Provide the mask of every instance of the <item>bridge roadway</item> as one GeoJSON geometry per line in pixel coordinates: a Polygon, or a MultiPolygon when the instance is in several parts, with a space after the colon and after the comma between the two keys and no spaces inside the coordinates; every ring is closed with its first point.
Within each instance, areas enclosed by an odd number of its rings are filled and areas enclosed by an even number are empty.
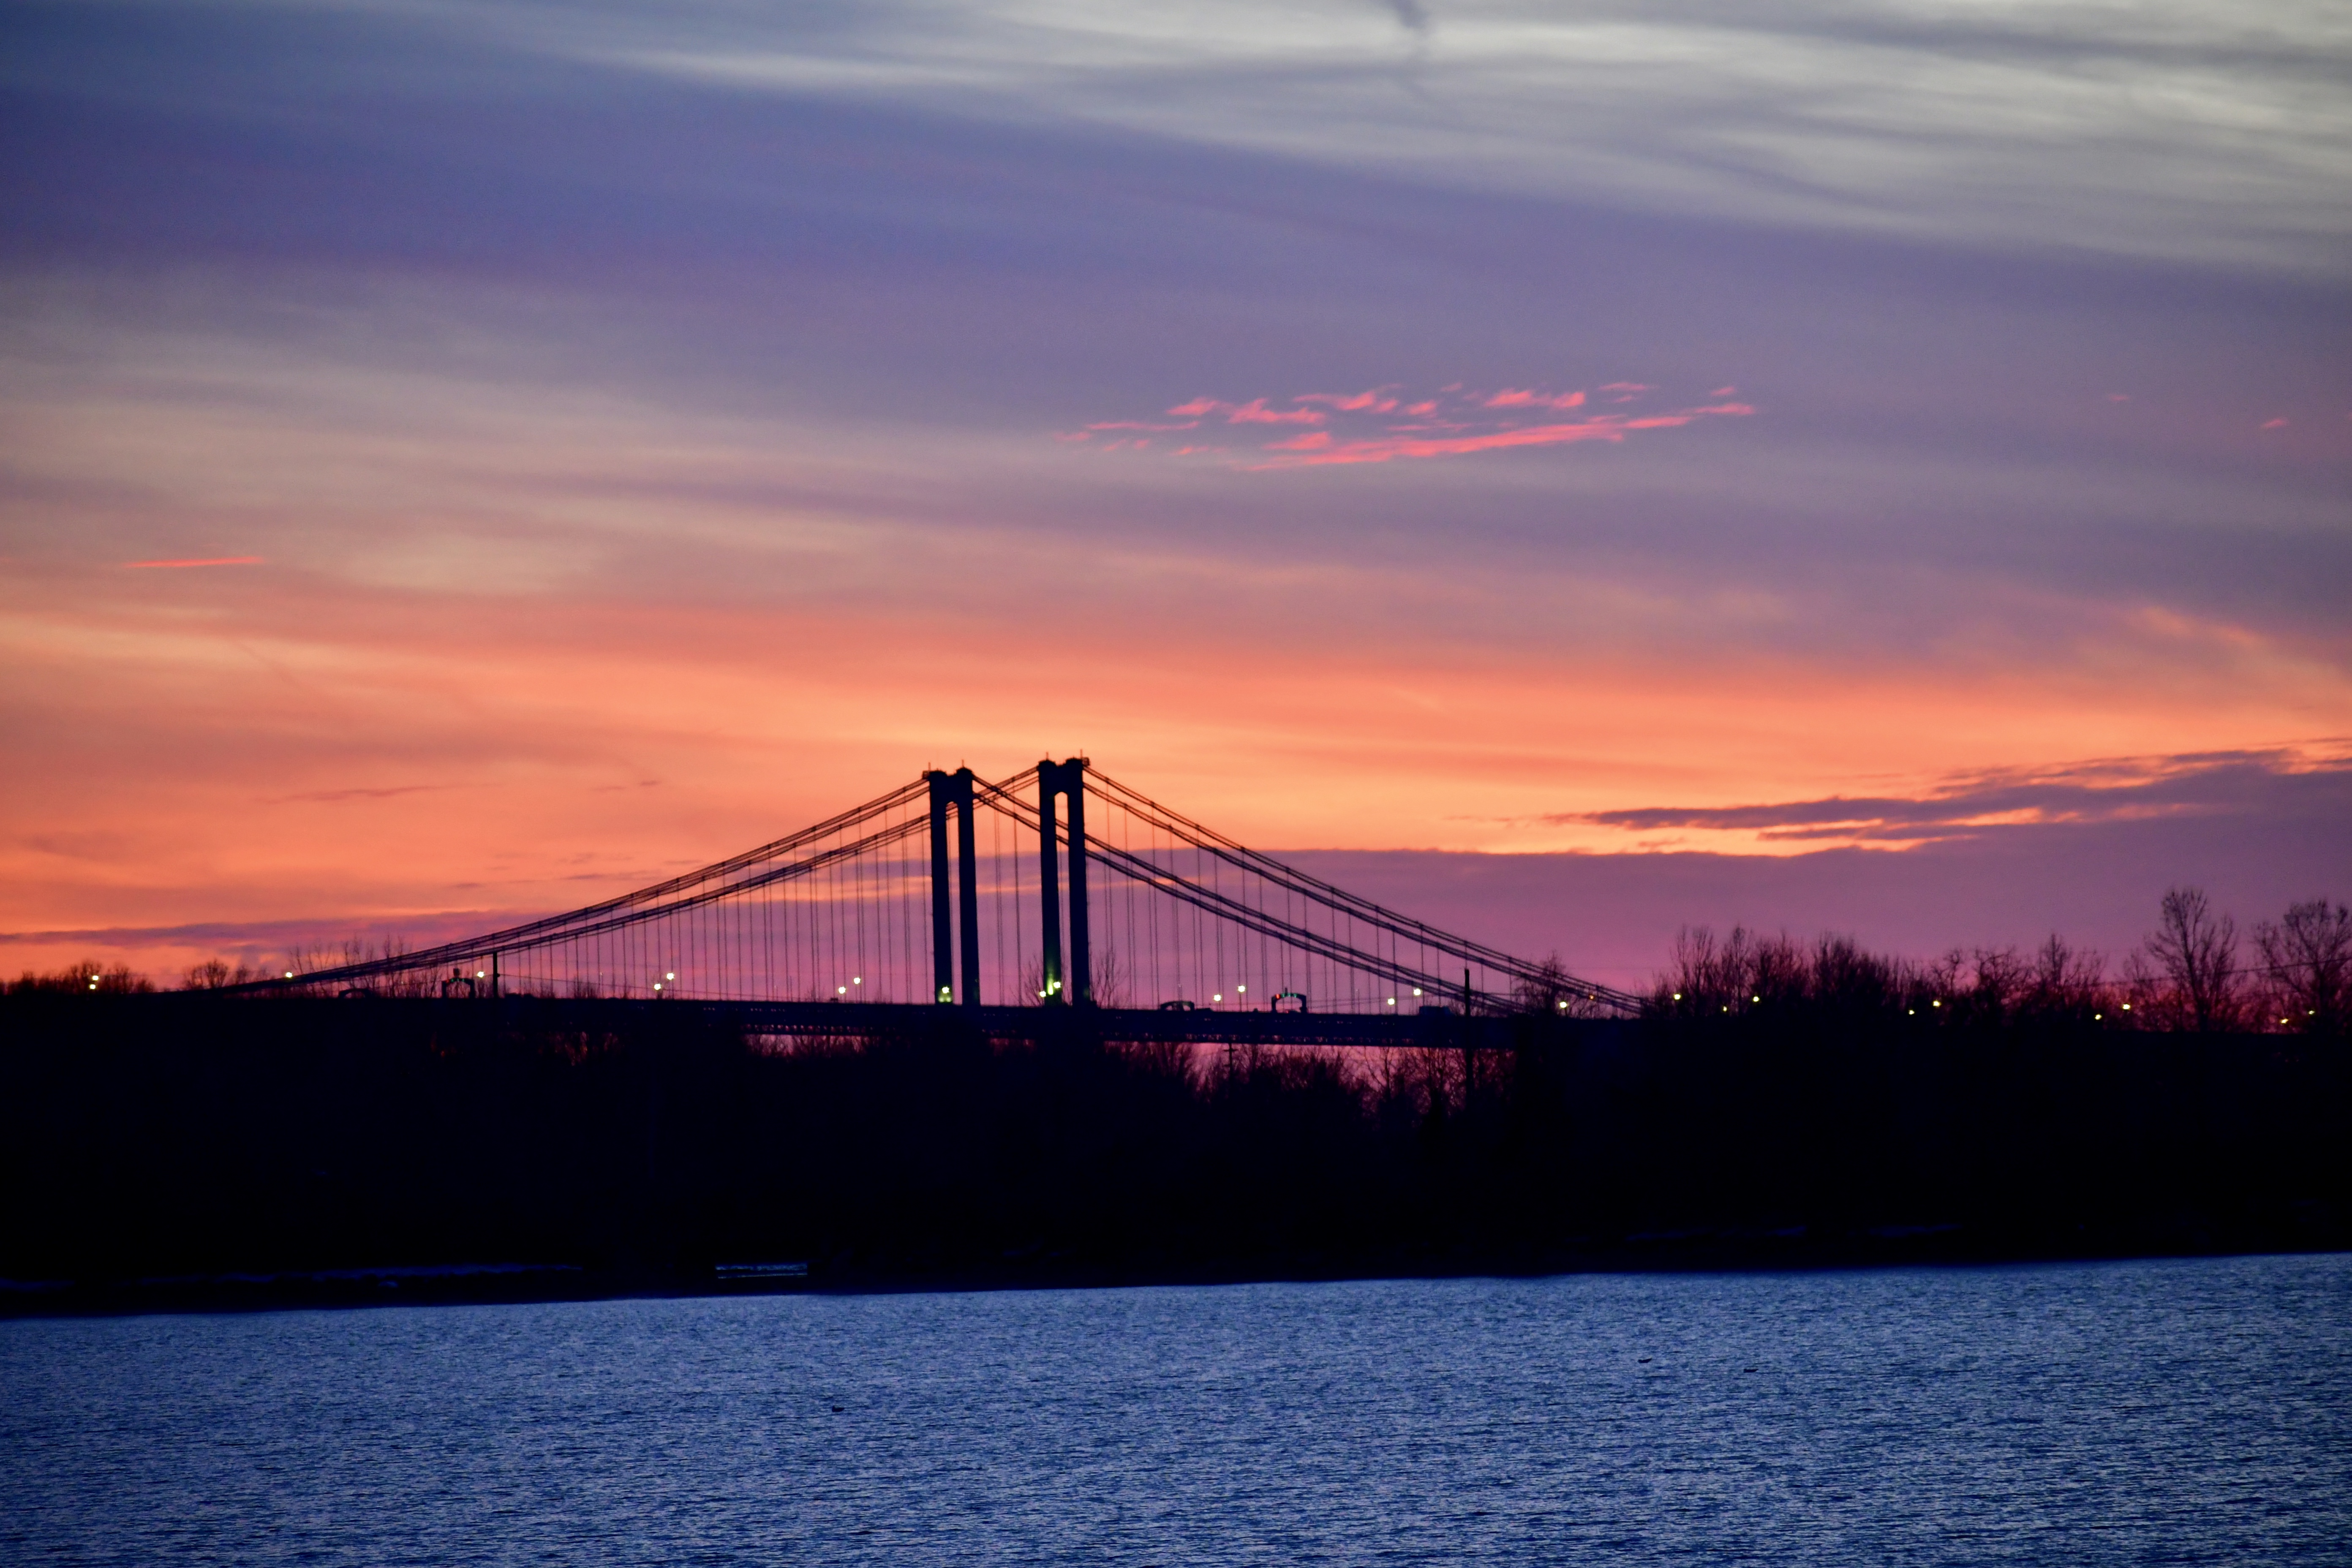
{"type": "Polygon", "coordinates": [[[1415,1016],[1262,1011],[1202,1007],[1190,1010],[985,1005],[973,1009],[879,1004],[841,1005],[816,1003],[680,1003],[704,1008],[715,1017],[738,1020],[753,1032],[816,1036],[833,1033],[891,1036],[928,1036],[950,1019],[965,1019],[991,1039],[1042,1040],[1078,1034],[1129,1042],[1379,1047],[1500,1048],[1513,1043],[1510,1019],[1427,1011],[1415,1016]]]}
{"type": "MultiPolygon", "coordinates": [[[[750,1033],[812,1038],[929,1038],[947,1029],[973,1028],[987,1038],[1041,1042],[1080,1036],[1128,1042],[1398,1048],[1503,1049],[1515,1044],[1514,1020],[1507,1016],[1461,1015],[1432,1009],[1407,1016],[1202,1008],[1176,1010],[1075,1006],[949,1006],[894,1004],[638,998],[457,997],[439,998],[347,995],[337,1005],[480,1014],[495,1008],[504,1022],[564,1028],[611,1026],[621,1019],[648,1022],[692,1016],[717,1025],[738,1025],[750,1033]]],[[[1618,1020],[1562,1019],[1578,1033],[1623,1027],[1618,1020]]],[[[216,993],[164,994],[191,999],[216,993]]]]}

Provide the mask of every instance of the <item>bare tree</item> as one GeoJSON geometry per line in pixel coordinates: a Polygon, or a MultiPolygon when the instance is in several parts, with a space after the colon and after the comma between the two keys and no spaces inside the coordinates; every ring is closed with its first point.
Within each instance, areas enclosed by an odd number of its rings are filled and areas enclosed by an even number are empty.
{"type": "Polygon", "coordinates": [[[1568,994],[1564,967],[1555,953],[1538,966],[1534,975],[1518,979],[1513,984],[1510,1005],[1514,1011],[1539,1016],[1562,1010],[1559,1005],[1568,994]]]}
{"type": "Polygon", "coordinates": [[[1992,1022],[2005,1022],[2029,991],[2034,971],[2013,947],[1998,949],[1979,948],[1973,952],[1973,982],[1960,999],[1964,1015],[1992,1022]]]}
{"type": "Polygon", "coordinates": [[[1848,1010],[1890,1010],[1897,1005],[1907,979],[1903,963],[1868,952],[1851,936],[1824,934],[1816,941],[1811,956],[1811,994],[1817,1005],[1848,1010]]]}
{"type": "Polygon", "coordinates": [[[2106,984],[2105,958],[2095,952],[2076,950],[2053,931],[2033,956],[2026,990],[2017,1004],[2019,1012],[2043,1018],[2079,1017],[2085,1015],[2104,1021],[2115,1000],[2106,984]]]}
{"type": "Polygon", "coordinates": [[[257,978],[258,974],[242,963],[232,968],[224,959],[214,957],[189,967],[184,978],[184,989],[194,990],[220,989],[229,985],[245,984],[257,978]]]}
{"type": "Polygon", "coordinates": [[[1749,994],[1740,999],[1753,1004],[1761,1002],[1790,1003],[1802,1002],[1811,996],[1812,975],[1810,953],[1783,932],[1776,937],[1758,941],[1755,949],[1749,994]]]}
{"type": "Polygon", "coordinates": [[[1115,947],[1106,942],[1094,951],[1090,959],[1090,998],[1097,1005],[1113,1008],[1127,1007],[1130,976],[1129,968],[1115,947]]]}
{"type": "Polygon", "coordinates": [[[1667,969],[1654,985],[1651,1005],[1658,1010],[1691,1014],[1713,1010],[1709,1005],[1720,963],[1717,942],[1711,927],[1685,925],[1678,930],[1667,969]]]}
{"type": "Polygon", "coordinates": [[[1735,926],[1727,938],[1718,942],[1709,927],[1684,927],[1678,933],[1668,973],[1658,984],[1652,1004],[1662,1009],[1693,1016],[1739,1011],[1763,994],[1763,983],[1769,979],[1777,988],[1793,981],[1801,986],[1803,958],[1786,940],[1759,939],[1742,926],[1735,926]]]}
{"type": "Polygon", "coordinates": [[[2273,1012],[2281,1026],[2312,1033],[2341,1033],[2352,1023],[2352,909],[2321,899],[2290,905],[2281,923],[2260,922],[2254,931],[2263,959],[2273,1012]]]}
{"type": "Polygon", "coordinates": [[[2244,994],[2234,921],[2213,911],[2202,889],[2177,886],[2168,889],[2161,901],[2158,929],[2144,943],[2166,984],[2161,1004],[2174,1026],[2202,1031],[2229,1029],[2243,1023],[2244,994]]]}
{"type": "Polygon", "coordinates": [[[1965,989],[1962,977],[1969,972],[1968,956],[1962,949],[1956,947],[1925,964],[1923,971],[1924,979],[1934,994],[1948,999],[1955,997],[1965,989]]]}
{"type": "Polygon", "coordinates": [[[1607,1016],[1608,1010],[1593,994],[1570,979],[1559,955],[1556,952],[1538,964],[1534,973],[1517,979],[1513,986],[1510,1006],[1519,1013],[1537,1016],[1589,1018],[1607,1016]]]}

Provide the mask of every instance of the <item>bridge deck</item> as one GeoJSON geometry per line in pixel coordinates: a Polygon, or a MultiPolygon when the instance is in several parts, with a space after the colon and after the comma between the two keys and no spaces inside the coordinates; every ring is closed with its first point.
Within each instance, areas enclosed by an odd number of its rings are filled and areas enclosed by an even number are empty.
{"type": "MultiPolygon", "coordinates": [[[[497,999],[348,996],[339,1000],[315,996],[299,1005],[457,1013],[478,1017],[494,1009],[504,1022],[562,1028],[609,1026],[622,1020],[645,1023],[687,1016],[758,1034],[808,1037],[922,1038],[964,1026],[997,1040],[1042,1041],[1082,1036],[1129,1042],[1395,1048],[1507,1048],[1517,1034],[1511,1017],[1426,1012],[1414,1016],[1252,1011],[1202,1008],[1190,1011],[1060,1006],[983,1006],[976,1009],[916,1005],[673,999],[504,997],[497,999]]],[[[166,993],[150,999],[155,1003],[228,1001],[226,994],[166,993]]],[[[1618,1020],[1561,1020],[1578,1032],[1623,1027],[1618,1020]]],[[[257,1005],[286,1005],[255,998],[257,1005]]]]}
{"type": "Polygon", "coordinates": [[[820,1003],[688,1003],[761,1032],[818,1035],[834,1032],[888,1035],[927,1034],[939,1028],[944,1016],[968,1017],[990,1038],[1036,1039],[1082,1033],[1121,1041],[1383,1047],[1444,1047],[1488,1048],[1510,1045],[1512,1027],[1507,1018],[1434,1013],[1408,1016],[1251,1011],[1203,1008],[1186,1011],[1093,1007],[984,1006],[971,1010],[883,1005],[838,1005],[820,1003]]]}

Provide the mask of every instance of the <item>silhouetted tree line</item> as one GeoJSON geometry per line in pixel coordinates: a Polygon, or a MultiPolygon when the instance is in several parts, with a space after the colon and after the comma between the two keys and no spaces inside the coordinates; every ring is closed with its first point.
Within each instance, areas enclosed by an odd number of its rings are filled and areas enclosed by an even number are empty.
{"type": "Polygon", "coordinates": [[[583,1003],[11,997],[0,1096],[5,1145],[0,1274],[90,1279],[457,1260],[573,1261],[630,1278],[691,1279],[719,1261],[805,1258],[823,1279],[1158,1278],[1853,1258],[2342,1245],[2347,1207],[2344,1053],[2317,1037],[2088,1029],[2074,1018],[1920,1017],[1833,993],[1781,991],[1737,1013],[1601,1024],[1526,1016],[1510,1050],[1360,1053],[1140,1047],[1097,1038],[1075,1013],[1058,1039],[992,1046],[947,1013],[927,1038],[809,1042],[787,1051],[706,1025],[691,1008],[583,1003]]]}
{"type": "Polygon", "coordinates": [[[1652,1016],[1685,1019],[1795,1005],[1843,1014],[1933,1015],[1980,1024],[2071,1024],[2156,1030],[2275,1032],[2340,1037],[2352,1026],[2352,909],[2323,899],[2296,903],[2277,922],[2258,922],[2250,950],[2231,917],[2214,910],[2201,889],[2176,886],[2160,900],[2158,928],[2112,973],[2103,955],[2074,948],[2055,933],[2031,954],[2011,948],[1957,950],[1927,963],[1872,954],[1846,937],[1825,936],[1810,945],[1737,929],[1720,941],[1707,928],[1685,928],[1648,997],[1652,1016]]]}
{"type": "Polygon", "coordinates": [[[26,972],[5,988],[8,995],[97,994],[152,994],[157,989],[151,980],[121,963],[103,965],[92,961],[45,973],[26,972]]]}
{"type": "Polygon", "coordinates": [[[1995,950],[1912,964],[1851,943],[1685,931],[1643,1017],[1612,1022],[1568,1016],[1566,979],[1525,988],[1501,1048],[1349,1052],[1143,1047],[1105,1038],[1084,1009],[1041,1011],[1045,1038],[992,1044],[950,1008],[919,1038],[756,1039],[682,1006],[572,1000],[142,995],[136,976],[90,966],[14,986],[0,1003],[0,1277],[81,1279],[463,1260],[572,1261],[621,1280],[695,1281],[721,1261],[808,1259],[818,1280],[1136,1279],[2345,1246],[2352,1216],[2343,907],[2302,904],[2243,951],[2199,895],[2168,895],[2159,931],[2119,973],[2054,940],[2029,956],[1995,950]]]}

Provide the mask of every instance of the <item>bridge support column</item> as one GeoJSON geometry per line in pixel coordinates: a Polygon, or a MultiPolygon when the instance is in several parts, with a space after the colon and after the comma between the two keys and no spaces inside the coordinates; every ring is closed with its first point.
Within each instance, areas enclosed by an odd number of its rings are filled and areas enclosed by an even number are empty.
{"type": "Polygon", "coordinates": [[[1091,1005],[1090,964],[1084,790],[1085,758],[1075,758],[1057,763],[1043,759],[1037,768],[1041,832],[1040,858],[1044,1002],[1091,1005]],[[1068,971],[1065,975],[1061,938],[1062,901],[1058,887],[1056,797],[1066,801],[1069,880],[1068,916],[1069,939],[1068,971]]]}
{"type": "Polygon", "coordinates": [[[933,770],[925,775],[929,787],[934,973],[934,1001],[944,1005],[958,1001],[971,1008],[981,1003],[973,775],[967,766],[952,773],[933,770]],[[951,808],[959,815],[959,848],[955,896],[951,900],[948,844],[948,817],[951,808]],[[960,993],[954,985],[954,960],[960,953],[962,985],[960,993]],[[955,940],[960,924],[961,944],[955,940]]]}

